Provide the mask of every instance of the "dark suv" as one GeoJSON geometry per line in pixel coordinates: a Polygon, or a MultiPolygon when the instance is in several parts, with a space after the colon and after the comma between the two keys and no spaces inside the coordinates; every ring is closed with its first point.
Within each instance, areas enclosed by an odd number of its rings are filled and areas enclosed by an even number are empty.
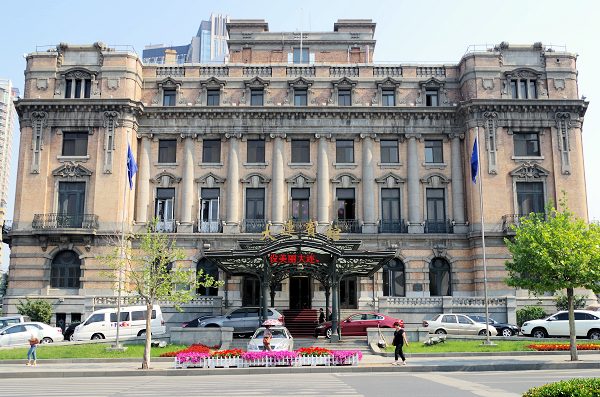
{"type": "MultiPolygon", "coordinates": [[[[260,307],[243,307],[231,310],[227,314],[219,316],[214,316],[198,319],[197,326],[200,327],[230,327],[234,328],[234,333],[239,334],[249,334],[254,332],[260,325],[260,307]]],[[[274,308],[268,308],[268,318],[284,322],[284,316],[274,308]]]]}

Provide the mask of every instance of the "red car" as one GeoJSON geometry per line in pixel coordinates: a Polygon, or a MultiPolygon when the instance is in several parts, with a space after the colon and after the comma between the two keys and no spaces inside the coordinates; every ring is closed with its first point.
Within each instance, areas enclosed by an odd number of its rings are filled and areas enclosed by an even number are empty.
{"type": "MultiPolygon", "coordinates": [[[[367,336],[367,328],[375,328],[379,325],[382,328],[393,328],[395,322],[400,322],[403,326],[403,321],[380,313],[370,312],[363,313],[357,313],[350,316],[340,322],[341,334],[344,336],[367,336]]],[[[315,328],[315,337],[322,336],[330,338],[332,333],[331,326],[331,321],[326,321],[315,328]]]]}

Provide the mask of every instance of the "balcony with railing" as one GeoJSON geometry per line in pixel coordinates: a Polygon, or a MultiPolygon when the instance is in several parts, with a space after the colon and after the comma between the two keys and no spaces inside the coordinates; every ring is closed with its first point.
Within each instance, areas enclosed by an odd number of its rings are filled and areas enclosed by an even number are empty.
{"type": "Polygon", "coordinates": [[[46,214],[35,214],[32,224],[32,228],[35,230],[45,230],[68,229],[74,229],[95,231],[99,228],[98,215],[92,214],[73,214],[51,213],[46,214]]]}
{"type": "Polygon", "coordinates": [[[379,233],[407,233],[407,228],[404,219],[387,219],[379,221],[378,230],[379,233]]]}
{"type": "Polygon", "coordinates": [[[448,220],[426,220],[425,225],[424,232],[429,234],[438,233],[453,233],[453,226],[452,221],[448,220]]]}
{"type": "Polygon", "coordinates": [[[333,222],[333,226],[339,228],[341,233],[361,233],[361,225],[359,220],[351,219],[346,219],[342,220],[337,220],[333,222]]]}
{"type": "Polygon", "coordinates": [[[244,219],[242,223],[242,232],[245,233],[260,233],[265,230],[267,223],[268,222],[264,219],[244,219]]]}
{"type": "Polygon", "coordinates": [[[222,233],[222,222],[219,220],[213,220],[209,221],[203,220],[198,221],[198,226],[197,231],[200,233],[222,233]]]}

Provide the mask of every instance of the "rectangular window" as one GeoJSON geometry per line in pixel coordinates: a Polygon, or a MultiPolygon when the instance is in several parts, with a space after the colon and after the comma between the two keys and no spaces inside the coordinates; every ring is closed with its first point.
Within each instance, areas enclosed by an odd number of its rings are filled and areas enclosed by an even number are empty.
{"type": "Polygon", "coordinates": [[[336,140],[336,163],[354,163],[354,140],[336,140]]]}
{"type": "Polygon", "coordinates": [[[175,106],[176,104],[176,90],[172,89],[168,89],[163,91],[163,106],[175,106]]]}
{"type": "Polygon", "coordinates": [[[426,191],[427,218],[426,225],[426,233],[446,233],[447,229],[445,209],[445,190],[438,188],[427,188],[426,191]]]}
{"type": "Polygon", "coordinates": [[[263,106],[264,104],[264,90],[260,89],[252,89],[251,92],[251,96],[250,105],[253,106],[263,106]]]}
{"type": "Polygon", "coordinates": [[[439,102],[438,99],[439,93],[438,89],[426,89],[425,92],[425,105],[430,107],[434,107],[439,106],[439,102]]]}
{"type": "Polygon", "coordinates": [[[354,188],[336,188],[337,206],[337,220],[356,220],[355,205],[355,192],[354,188]]]}
{"type": "Polygon", "coordinates": [[[65,80],[65,98],[90,98],[91,94],[91,79],[74,79],[70,78],[65,80]]]}
{"type": "Polygon", "coordinates": [[[200,224],[199,231],[203,233],[216,233],[220,232],[219,210],[220,198],[220,188],[201,188],[201,195],[200,224]]]}
{"type": "Polygon", "coordinates": [[[397,140],[380,140],[381,163],[399,163],[399,159],[398,142],[397,140]]]}
{"type": "Polygon", "coordinates": [[[530,99],[536,99],[537,97],[536,80],[529,80],[528,97],[530,99]]]}
{"type": "Polygon", "coordinates": [[[158,163],[176,163],[176,154],[177,140],[159,140],[159,144],[158,163]]]}
{"type": "Polygon", "coordinates": [[[255,220],[264,220],[265,212],[264,214],[265,202],[265,188],[246,188],[246,219],[255,220]]]}
{"type": "Polygon", "coordinates": [[[381,188],[382,212],[382,221],[391,221],[400,222],[400,190],[397,188],[381,188]]]}
{"type": "Polygon", "coordinates": [[[221,144],[221,140],[209,140],[205,139],[203,142],[203,150],[202,159],[203,163],[220,163],[221,144]]]}
{"type": "Polygon", "coordinates": [[[304,222],[309,221],[309,206],[310,188],[291,188],[292,204],[292,217],[293,221],[304,222]]]}
{"type": "Polygon", "coordinates": [[[256,140],[247,140],[247,163],[265,163],[265,141],[261,139],[256,140]]]}
{"type": "Polygon", "coordinates": [[[534,79],[514,79],[510,81],[511,98],[516,99],[537,99],[537,90],[536,85],[537,81],[534,79]]]}
{"type": "Polygon", "coordinates": [[[352,105],[351,96],[351,90],[349,89],[341,89],[339,90],[338,91],[338,105],[341,106],[350,106],[352,105]]]}
{"type": "Polygon", "coordinates": [[[220,104],[220,90],[216,89],[210,89],[208,90],[207,91],[207,106],[219,106],[220,104]]]}
{"type": "Polygon", "coordinates": [[[86,186],[85,182],[59,182],[58,191],[58,204],[57,227],[62,228],[80,228],[82,225],[85,208],[85,192],[86,186]]]}
{"type": "Polygon", "coordinates": [[[291,151],[292,163],[310,163],[310,140],[292,140],[291,145],[291,151]]]}
{"type": "Polygon", "coordinates": [[[307,90],[305,89],[298,89],[294,90],[294,106],[307,106],[307,90]]]}
{"type": "Polygon", "coordinates": [[[510,85],[511,97],[514,99],[518,99],[518,92],[517,87],[518,81],[516,80],[512,80],[510,81],[510,85]]]}
{"type": "Polygon", "coordinates": [[[395,90],[391,89],[384,89],[386,90],[382,90],[382,106],[395,106],[395,90]]]}
{"type": "Polygon", "coordinates": [[[62,156],[87,156],[88,132],[63,132],[63,141],[62,156]]]}
{"type": "Polygon", "coordinates": [[[543,213],[545,209],[544,191],[542,182],[516,182],[517,196],[518,214],[523,216],[532,213],[543,213]]]}
{"type": "Polygon", "coordinates": [[[540,156],[539,137],[538,133],[516,133],[513,135],[514,151],[514,156],[540,156]]]}
{"type": "Polygon", "coordinates": [[[157,227],[157,231],[171,232],[175,232],[174,212],[175,190],[174,188],[157,188],[156,191],[155,212],[155,216],[158,220],[157,227]]]}
{"type": "Polygon", "coordinates": [[[302,49],[298,48],[294,48],[293,51],[293,62],[294,64],[298,64],[309,63],[309,49],[304,47],[302,49]]]}
{"type": "Polygon", "coordinates": [[[425,140],[425,163],[443,163],[443,140],[425,140]]]}

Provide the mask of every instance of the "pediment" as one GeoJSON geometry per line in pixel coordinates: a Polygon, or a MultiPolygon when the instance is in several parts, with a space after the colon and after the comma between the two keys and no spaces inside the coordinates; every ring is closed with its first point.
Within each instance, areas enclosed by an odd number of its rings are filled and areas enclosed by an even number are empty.
{"type": "Polygon", "coordinates": [[[341,187],[351,187],[356,185],[360,182],[360,178],[358,178],[352,174],[350,173],[342,173],[331,179],[332,183],[341,185],[341,187]]]}
{"type": "Polygon", "coordinates": [[[538,78],[542,76],[542,73],[533,69],[529,68],[519,68],[514,70],[505,72],[504,74],[507,79],[516,78],[527,78],[534,79],[538,78]]]}
{"type": "Polygon", "coordinates": [[[509,173],[511,176],[520,180],[529,181],[541,180],[545,178],[549,175],[549,171],[546,170],[542,167],[535,163],[530,162],[526,162],[509,173]]]}
{"type": "Polygon", "coordinates": [[[288,81],[288,85],[293,88],[307,88],[313,85],[313,81],[305,79],[304,77],[299,77],[295,79],[288,81]]]}
{"type": "Polygon", "coordinates": [[[389,77],[386,78],[377,82],[376,83],[378,87],[383,88],[395,88],[397,87],[402,83],[398,80],[389,77]]]}
{"type": "Polygon", "coordinates": [[[419,82],[419,85],[423,87],[434,87],[436,88],[443,87],[445,83],[441,80],[438,79],[434,77],[432,77],[424,81],[419,82]]]}
{"type": "Polygon", "coordinates": [[[245,86],[248,88],[266,88],[270,83],[270,82],[259,77],[255,77],[251,79],[244,81],[245,86]]]}
{"type": "Polygon", "coordinates": [[[259,173],[253,173],[249,174],[245,177],[241,179],[240,180],[241,183],[251,185],[251,187],[257,187],[268,184],[269,183],[271,179],[264,175],[259,173]]]}
{"type": "Polygon", "coordinates": [[[53,176],[58,177],[69,179],[76,179],[88,177],[92,176],[92,172],[80,164],[73,162],[66,162],[61,166],[54,170],[52,173],[53,176]]]}
{"type": "Polygon", "coordinates": [[[211,172],[209,172],[209,173],[195,179],[195,182],[206,187],[210,188],[218,185],[222,185],[225,183],[226,179],[219,176],[211,172]]]}
{"type": "Polygon", "coordinates": [[[215,77],[210,77],[210,78],[200,83],[202,87],[210,88],[219,89],[223,88],[226,84],[226,81],[218,79],[215,77]]]}
{"type": "Polygon", "coordinates": [[[183,81],[172,79],[174,78],[168,77],[158,82],[158,85],[164,89],[165,88],[170,89],[168,88],[174,89],[181,85],[183,81]]]}
{"type": "Polygon", "coordinates": [[[376,183],[384,185],[387,187],[394,187],[398,185],[406,182],[406,180],[395,173],[389,172],[388,173],[379,178],[375,179],[376,183]]]}
{"type": "Polygon", "coordinates": [[[92,79],[92,76],[94,76],[98,74],[96,72],[92,72],[86,69],[80,68],[71,68],[63,73],[66,79],[92,79]]]}
{"type": "Polygon", "coordinates": [[[180,177],[178,177],[171,173],[166,171],[162,171],[154,177],[151,181],[163,187],[168,187],[180,182],[183,179],[180,177]]]}
{"type": "Polygon", "coordinates": [[[433,173],[428,175],[421,179],[421,182],[426,185],[430,187],[435,188],[442,187],[450,183],[451,179],[442,174],[438,173],[433,173]]]}
{"type": "Polygon", "coordinates": [[[295,187],[303,188],[304,187],[315,183],[316,179],[308,176],[302,173],[298,173],[286,179],[286,183],[291,184],[295,187]]]}
{"type": "Polygon", "coordinates": [[[343,88],[352,88],[356,86],[357,82],[346,77],[343,77],[336,81],[333,81],[332,83],[334,87],[343,88]]]}

